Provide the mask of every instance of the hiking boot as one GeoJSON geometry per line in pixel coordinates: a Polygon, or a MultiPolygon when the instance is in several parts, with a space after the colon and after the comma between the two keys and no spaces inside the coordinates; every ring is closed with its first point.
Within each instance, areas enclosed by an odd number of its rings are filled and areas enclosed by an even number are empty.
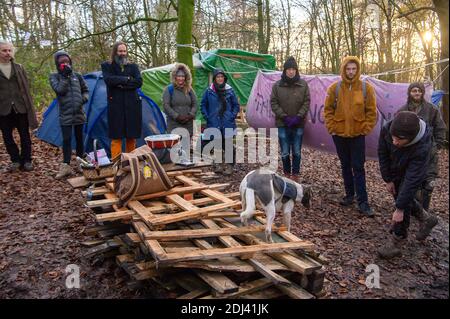
{"type": "Polygon", "coordinates": [[[353,196],[349,197],[351,196],[347,196],[343,197],[341,201],[339,203],[340,205],[345,206],[349,206],[353,204],[354,200],[353,196]]]}
{"type": "Polygon", "coordinates": [[[437,217],[429,213],[424,210],[424,214],[423,212],[424,217],[420,222],[419,230],[417,234],[416,233],[416,238],[418,241],[422,241],[426,239],[429,235],[434,227],[437,225],[438,221],[437,217]]]}
{"type": "Polygon", "coordinates": [[[9,166],[9,171],[12,172],[17,172],[20,168],[21,164],[18,162],[12,162],[9,166]]]}
{"type": "Polygon", "coordinates": [[[383,246],[378,249],[378,255],[380,258],[387,259],[391,259],[395,257],[400,257],[402,254],[401,248],[407,240],[393,234],[391,240],[387,244],[383,246]]]}
{"type": "Polygon", "coordinates": [[[69,164],[65,163],[62,163],[60,166],[60,168],[58,174],[54,177],[58,180],[71,175],[72,174],[72,170],[69,164]]]}
{"type": "Polygon", "coordinates": [[[301,202],[304,207],[309,208],[310,208],[310,203],[312,196],[312,187],[308,185],[304,185],[303,188],[303,196],[301,202]]]}
{"type": "Polygon", "coordinates": [[[25,162],[23,166],[24,171],[27,171],[28,172],[33,170],[34,168],[32,163],[30,162],[25,162]]]}
{"type": "Polygon", "coordinates": [[[74,167],[74,170],[76,174],[83,174],[83,170],[81,166],[81,164],[76,163],[74,167]]]}
{"type": "Polygon", "coordinates": [[[232,164],[226,164],[222,165],[224,166],[223,174],[227,176],[232,175],[234,172],[234,168],[232,164]]]}
{"type": "Polygon", "coordinates": [[[368,217],[373,217],[374,215],[374,214],[372,210],[367,202],[362,202],[364,203],[360,203],[358,206],[360,213],[361,213],[368,217]]]}

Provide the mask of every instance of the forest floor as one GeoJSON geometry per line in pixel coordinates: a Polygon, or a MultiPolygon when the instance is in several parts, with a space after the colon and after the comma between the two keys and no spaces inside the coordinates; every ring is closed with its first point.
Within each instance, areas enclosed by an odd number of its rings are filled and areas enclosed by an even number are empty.
{"type": "MultiPolygon", "coordinates": [[[[439,223],[425,243],[418,243],[413,237],[419,226],[416,220],[412,220],[409,238],[402,257],[389,261],[380,260],[376,255],[377,248],[388,241],[388,228],[394,207],[392,197],[385,191],[377,161],[366,161],[367,186],[370,202],[375,214],[374,218],[363,218],[355,207],[345,208],[338,204],[343,188],[337,156],[320,152],[304,147],[302,153],[302,167],[301,180],[314,186],[314,197],[311,209],[296,207],[292,221],[292,232],[301,238],[313,242],[319,252],[329,260],[326,270],[325,298],[448,298],[449,268],[449,159],[447,150],[441,150],[439,154],[441,176],[437,181],[431,208],[439,219],[439,223]],[[366,266],[376,264],[380,270],[380,288],[366,288],[365,281],[368,274],[366,266]]],[[[90,210],[84,206],[84,201],[79,190],[75,190],[65,181],[54,180],[62,156],[61,151],[33,137],[34,171],[10,173],[6,170],[10,160],[1,141],[0,148],[0,298],[162,298],[154,289],[130,290],[126,283],[129,276],[116,265],[113,259],[107,259],[100,263],[94,263],[82,257],[86,249],[80,243],[93,238],[84,234],[84,230],[95,223],[90,210]],[[81,273],[81,289],[67,289],[65,285],[66,276],[65,269],[70,264],[79,265],[81,273]]],[[[255,165],[238,164],[233,175],[225,178],[220,176],[220,182],[230,182],[232,186],[228,191],[237,191],[241,180],[255,165]]]]}

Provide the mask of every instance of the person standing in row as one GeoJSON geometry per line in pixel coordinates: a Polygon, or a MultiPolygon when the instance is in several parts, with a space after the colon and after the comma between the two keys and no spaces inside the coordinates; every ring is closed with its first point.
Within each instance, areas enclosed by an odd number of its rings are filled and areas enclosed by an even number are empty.
{"type": "Polygon", "coordinates": [[[171,133],[173,129],[182,127],[189,131],[191,139],[193,134],[193,121],[195,117],[197,109],[197,99],[195,93],[192,88],[192,76],[188,66],[182,63],[177,63],[171,73],[171,83],[164,89],[163,96],[163,107],[167,117],[167,129],[168,133],[171,133]]]}
{"type": "Polygon", "coordinates": [[[355,192],[358,204],[359,211],[363,214],[370,217],[374,215],[369,205],[366,188],[365,167],[365,136],[371,132],[376,123],[376,100],[375,91],[369,83],[364,82],[360,79],[361,69],[359,58],[352,56],[348,56],[343,61],[341,67],[341,80],[335,82],[328,88],[324,108],[325,125],[334,142],[338,156],[340,161],[345,190],[345,197],[341,200],[340,204],[344,206],[349,206],[353,204],[355,192]]]}
{"type": "Polygon", "coordinates": [[[127,45],[123,42],[117,42],[113,46],[110,60],[101,64],[103,77],[107,87],[108,113],[109,136],[111,139],[111,157],[114,161],[122,152],[122,141],[126,138],[126,152],[130,152],[136,148],[136,140],[142,136],[142,102],[137,90],[142,86],[142,78],[138,66],[128,60],[128,50],[127,45]]]}
{"type": "MultiPolygon", "coordinates": [[[[76,143],[76,155],[82,159],[84,153],[83,136],[83,127],[86,121],[86,116],[83,107],[89,98],[89,90],[86,83],[81,74],[73,72],[72,59],[68,53],[64,51],[59,51],[53,55],[57,72],[50,75],[50,84],[57,96],[59,108],[59,118],[63,140],[63,162],[60,167],[58,174],[56,175],[56,179],[61,179],[72,174],[70,163],[72,151],[72,134],[74,131],[76,143]]],[[[77,171],[80,172],[79,166],[77,164],[77,171]]]]}
{"type": "Polygon", "coordinates": [[[236,119],[240,109],[237,97],[232,87],[227,82],[227,77],[222,69],[215,69],[213,73],[213,81],[209,88],[204,92],[201,103],[201,111],[203,116],[206,121],[206,128],[215,128],[219,130],[222,138],[221,145],[221,151],[216,153],[222,158],[215,158],[213,165],[213,170],[217,173],[226,175],[230,175],[233,173],[236,160],[235,155],[235,148],[233,144],[233,140],[236,133],[236,119]]]}
{"type": "Polygon", "coordinates": [[[271,98],[271,108],[275,115],[278,132],[284,174],[290,178],[298,179],[300,171],[302,143],[305,123],[310,106],[310,96],[308,84],[305,80],[300,78],[297,62],[294,57],[290,57],[284,62],[283,72],[280,80],[275,83],[272,88],[271,98]]]}
{"type": "Polygon", "coordinates": [[[439,176],[438,167],[438,161],[437,150],[444,146],[446,135],[446,126],[440,114],[439,109],[424,99],[425,91],[425,87],[423,83],[419,82],[409,84],[407,103],[398,110],[400,111],[410,111],[416,113],[421,119],[425,121],[432,131],[432,140],[433,140],[431,152],[430,163],[428,169],[427,176],[424,183],[420,189],[417,197],[425,210],[429,211],[430,204],[435,180],[439,176]]]}
{"type": "Polygon", "coordinates": [[[29,82],[23,66],[14,62],[14,48],[12,44],[6,41],[0,40],[0,128],[6,149],[10,157],[11,163],[9,167],[9,171],[14,172],[22,168],[26,171],[33,171],[32,156],[32,144],[29,129],[37,129],[38,123],[32,98],[30,92],[29,82]],[[20,151],[14,140],[13,135],[14,129],[17,129],[19,134],[21,147],[20,151]]]}

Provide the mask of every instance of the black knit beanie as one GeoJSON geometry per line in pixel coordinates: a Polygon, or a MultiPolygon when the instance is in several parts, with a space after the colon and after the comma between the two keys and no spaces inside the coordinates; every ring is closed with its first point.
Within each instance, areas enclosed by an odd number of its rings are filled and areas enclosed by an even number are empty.
{"type": "Polygon", "coordinates": [[[292,56],[290,56],[285,62],[283,67],[284,71],[289,68],[293,68],[297,70],[298,72],[298,66],[296,61],[294,57],[292,56]]]}
{"type": "Polygon", "coordinates": [[[416,137],[420,130],[420,120],[418,116],[413,112],[407,111],[403,111],[396,114],[391,124],[390,131],[391,135],[402,139],[406,139],[410,141],[416,137]]]}

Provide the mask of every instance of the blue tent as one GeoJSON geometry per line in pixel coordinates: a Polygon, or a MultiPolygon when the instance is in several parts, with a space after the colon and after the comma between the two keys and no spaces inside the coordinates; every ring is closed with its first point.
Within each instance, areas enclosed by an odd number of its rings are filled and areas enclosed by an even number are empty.
{"type": "MultiPolygon", "coordinates": [[[[101,72],[95,72],[83,75],[89,88],[90,97],[88,102],[84,105],[84,109],[87,116],[87,122],[84,128],[84,145],[87,152],[92,151],[94,138],[98,140],[99,148],[104,148],[110,157],[110,140],[108,136],[107,105],[107,100],[106,87],[101,72]]],[[[145,137],[150,135],[161,134],[166,131],[166,123],[163,115],[156,103],[139,90],[139,94],[142,99],[142,124],[143,129],[142,136],[145,137]]],[[[55,146],[62,147],[62,135],[59,123],[59,111],[57,99],[55,99],[48,107],[44,114],[42,123],[38,129],[36,135],[38,138],[55,146]]],[[[139,147],[144,144],[143,137],[136,142],[139,147]]],[[[73,138],[72,144],[75,149],[75,142],[73,138]]]]}

